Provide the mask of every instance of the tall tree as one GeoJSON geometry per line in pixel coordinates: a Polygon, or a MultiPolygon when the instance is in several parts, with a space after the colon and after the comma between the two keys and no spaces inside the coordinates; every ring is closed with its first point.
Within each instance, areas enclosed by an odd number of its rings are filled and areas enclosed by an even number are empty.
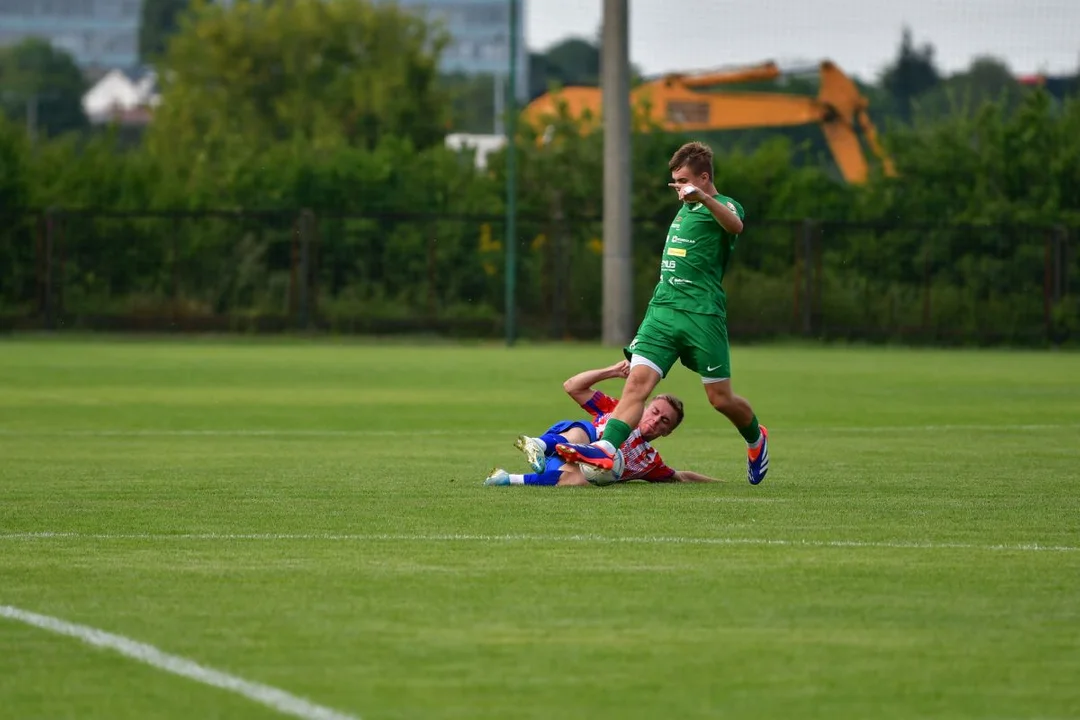
{"type": "Polygon", "coordinates": [[[191,0],[143,0],[139,39],[139,53],[142,61],[148,63],[153,62],[165,52],[169,38],[179,30],[179,17],[191,4],[191,0]]]}
{"type": "Polygon", "coordinates": [[[46,41],[35,38],[28,38],[15,45],[0,49],[0,107],[5,115],[13,120],[24,123],[33,138],[40,132],[49,135],[58,135],[68,131],[84,129],[88,124],[81,103],[82,96],[86,89],[86,81],[72,57],[67,53],[54,47],[46,41]]]}
{"type": "Polygon", "coordinates": [[[912,103],[914,116],[924,120],[934,120],[956,116],[974,117],[986,103],[999,102],[1007,112],[1019,106],[1024,96],[1023,88],[1005,63],[993,57],[977,57],[966,70],[952,75],[930,90],[913,99],[912,103]]]}
{"type": "Polygon", "coordinates": [[[0,116],[0,213],[5,209],[15,209],[24,207],[28,196],[28,183],[25,162],[25,138],[14,124],[0,116]]]}
{"type": "Polygon", "coordinates": [[[570,85],[599,85],[601,70],[601,49],[598,45],[583,39],[569,38],[550,47],[545,54],[550,72],[564,83],[570,85]]]}
{"type": "Polygon", "coordinates": [[[446,39],[420,18],[391,4],[364,0],[326,0],[322,2],[268,2],[237,0],[228,7],[197,0],[185,15],[160,64],[162,102],[146,138],[152,147],[169,152],[182,148],[204,154],[233,141],[254,149],[287,139],[314,146],[327,143],[371,147],[384,135],[407,138],[419,148],[441,143],[450,107],[437,84],[439,55],[446,39]]]}
{"type": "Polygon", "coordinates": [[[895,101],[898,112],[906,119],[910,119],[914,99],[937,85],[941,80],[941,75],[934,62],[934,47],[928,43],[919,48],[915,48],[911,28],[904,27],[901,42],[896,60],[885,71],[882,77],[882,84],[895,101]]]}
{"type": "MultiPolygon", "coordinates": [[[[530,97],[535,97],[548,91],[550,85],[563,86],[600,86],[602,52],[599,40],[593,41],[575,37],[569,37],[551,46],[543,52],[531,52],[529,56],[529,87],[530,97]]],[[[631,78],[640,77],[640,70],[631,64],[631,78]]]]}
{"type": "Polygon", "coordinates": [[[478,133],[492,133],[496,125],[495,77],[491,75],[455,73],[443,76],[440,80],[440,84],[450,97],[452,106],[452,116],[449,128],[455,132],[478,133]]]}

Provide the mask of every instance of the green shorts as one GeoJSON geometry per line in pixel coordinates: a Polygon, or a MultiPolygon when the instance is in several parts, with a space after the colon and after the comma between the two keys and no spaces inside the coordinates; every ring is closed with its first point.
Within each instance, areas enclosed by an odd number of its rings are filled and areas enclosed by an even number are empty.
{"type": "Polygon", "coordinates": [[[720,380],[731,378],[730,351],[725,317],[685,312],[666,307],[659,307],[650,305],[632,342],[623,351],[627,358],[637,355],[647,359],[659,367],[665,378],[677,359],[681,361],[683,365],[706,380],[720,380]]]}

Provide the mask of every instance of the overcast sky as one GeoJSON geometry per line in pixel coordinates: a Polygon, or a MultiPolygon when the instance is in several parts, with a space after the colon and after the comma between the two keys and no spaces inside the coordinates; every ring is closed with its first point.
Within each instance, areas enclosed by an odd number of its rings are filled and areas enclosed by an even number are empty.
{"type": "MultiPolygon", "coordinates": [[[[871,81],[895,55],[904,23],[911,26],[917,46],[929,41],[935,47],[939,67],[948,73],[966,68],[975,55],[992,54],[1005,60],[1016,74],[1040,72],[1073,74],[1080,65],[1080,0],[782,0],[630,0],[630,57],[647,75],[672,70],[691,70],[775,60],[781,64],[831,59],[849,73],[871,81]]],[[[603,0],[526,0],[524,27],[529,49],[541,50],[570,35],[594,38],[600,26],[603,0]]]]}

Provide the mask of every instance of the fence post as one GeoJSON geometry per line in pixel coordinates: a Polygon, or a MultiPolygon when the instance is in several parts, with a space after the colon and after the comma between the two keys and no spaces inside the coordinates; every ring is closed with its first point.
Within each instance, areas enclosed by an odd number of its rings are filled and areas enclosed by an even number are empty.
{"type": "Polygon", "coordinates": [[[1055,273],[1054,296],[1055,303],[1060,302],[1067,295],[1068,243],[1068,235],[1065,226],[1057,225],[1054,229],[1055,245],[1055,273]]]}
{"type": "Polygon", "coordinates": [[[928,246],[924,253],[923,273],[924,277],[922,317],[922,330],[924,334],[935,335],[931,332],[932,318],[932,273],[931,252],[928,246]]]}
{"type": "Polygon", "coordinates": [[[823,309],[823,261],[824,247],[822,223],[816,221],[814,237],[814,284],[812,296],[813,300],[812,317],[813,327],[818,333],[822,333],[823,309]]]}
{"type": "Polygon", "coordinates": [[[299,265],[297,275],[298,293],[297,322],[300,329],[304,330],[308,329],[310,323],[309,310],[310,262],[310,249],[313,224],[313,214],[311,210],[305,208],[301,213],[299,225],[299,265]]]}
{"type": "Polygon", "coordinates": [[[558,340],[565,339],[568,333],[567,316],[567,291],[570,268],[567,251],[569,244],[568,234],[561,191],[557,190],[553,208],[550,226],[549,243],[546,249],[551,265],[552,291],[551,338],[558,340]]]}
{"type": "Polygon", "coordinates": [[[309,255],[308,312],[312,325],[318,327],[320,309],[319,300],[320,285],[319,280],[321,256],[321,240],[320,219],[317,214],[312,213],[310,233],[311,240],[309,250],[309,255]]]}
{"type": "Polygon", "coordinates": [[[428,227],[427,257],[427,314],[431,329],[435,329],[437,325],[438,310],[437,293],[437,237],[434,227],[428,227]]]}
{"type": "Polygon", "coordinates": [[[1062,300],[1070,294],[1070,273],[1072,257],[1070,252],[1075,252],[1074,248],[1070,246],[1075,239],[1072,235],[1069,228],[1062,226],[1060,233],[1061,248],[1060,257],[1061,293],[1062,300]]]}
{"type": "Polygon", "coordinates": [[[42,313],[44,329],[51,330],[55,328],[53,283],[54,279],[54,252],[56,225],[56,219],[54,210],[50,208],[45,213],[43,246],[43,262],[42,313]]]}
{"type": "Polygon", "coordinates": [[[797,332],[800,322],[800,291],[802,267],[805,261],[801,260],[800,226],[796,224],[792,226],[793,273],[792,288],[792,314],[790,332],[797,332]]]}
{"type": "Polygon", "coordinates": [[[807,336],[812,335],[814,330],[813,313],[814,287],[814,278],[811,270],[814,254],[814,239],[815,221],[808,218],[803,220],[802,229],[803,283],[801,303],[802,307],[802,333],[807,336]]]}
{"type": "Polygon", "coordinates": [[[177,217],[173,221],[171,225],[169,258],[171,286],[171,318],[172,330],[176,332],[180,314],[179,267],[179,225],[181,218],[177,217]]]}
{"type": "Polygon", "coordinates": [[[1057,345],[1059,341],[1054,314],[1054,310],[1064,297],[1067,291],[1067,231],[1063,226],[1055,225],[1046,235],[1044,255],[1044,316],[1047,339],[1052,345],[1057,345]]]}

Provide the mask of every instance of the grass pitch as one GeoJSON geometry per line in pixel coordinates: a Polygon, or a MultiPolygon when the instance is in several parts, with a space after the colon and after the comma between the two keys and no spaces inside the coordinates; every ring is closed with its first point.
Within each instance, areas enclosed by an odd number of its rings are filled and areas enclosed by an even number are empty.
{"type": "MultiPolygon", "coordinates": [[[[760,487],[746,484],[744,442],[710,407],[695,377],[680,367],[661,386],[688,403],[684,427],[656,444],[668,463],[729,479],[717,485],[586,488],[487,488],[480,485],[492,465],[525,468],[511,442],[576,413],[560,382],[579,370],[616,361],[618,353],[591,346],[502,347],[304,342],[17,340],[0,343],[0,603],[112,632],[367,720],[479,718],[1080,718],[1080,356],[1066,353],[735,347],[735,383],[770,429],[771,473],[760,487]]],[[[0,617],[0,716],[18,718],[258,718],[275,713],[244,698],[0,617]]]]}

